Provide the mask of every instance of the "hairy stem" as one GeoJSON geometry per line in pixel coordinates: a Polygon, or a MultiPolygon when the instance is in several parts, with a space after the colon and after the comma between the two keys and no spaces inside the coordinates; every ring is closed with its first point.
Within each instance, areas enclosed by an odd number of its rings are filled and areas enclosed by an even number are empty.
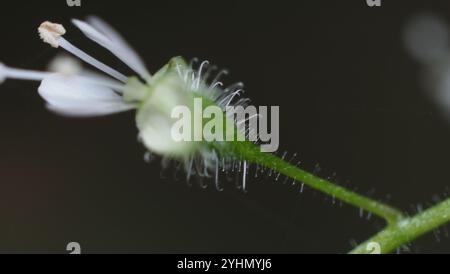
{"type": "Polygon", "coordinates": [[[385,204],[371,199],[356,193],[345,188],[337,185],[329,181],[318,177],[295,166],[283,160],[272,154],[259,152],[259,149],[254,146],[247,143],[238,143],[234,145],[237,154],[251,162],[265,166],[306,185],[344,202],[372,213],[386,220],[390,224],[396,223],[404,218],[404,216],[401,211],[385,204]]]}
{"type": "Polygon", "coordinates": [[[316,176],[297,167],[270,153],[262,153],[257,147],[250,143],[245,142],[237,143],[233,143],[232,154],[239,155],[246,160],[272,169],[299,182],[349,204],[361,208],[378,216],[386,220],[387,224],[386,228],[370,239],[355,248],[351,253],[356,254],[368,254],[373,252],[375,246],[380,250],[374,250],[378,253],[389,253],[425,234],[449,222],[450,222],[450,199],[447,200],[427,210],[412,217],[407,217],[399,210],[390,206],[361,195],[316,176]]]}
{"type": "Polygon", "coordinates": [[[450,222],[450,199],[448,199],[429,209],[410,218],[406,218],[394,224],[391,224],[382,231],[370,239],[355,248],[351,253],[356,254],[366,254],[371,253],[371,248],[375,243],[380,249],[380,253],[389,253],[427,233],[449,222],[450,222]]]}

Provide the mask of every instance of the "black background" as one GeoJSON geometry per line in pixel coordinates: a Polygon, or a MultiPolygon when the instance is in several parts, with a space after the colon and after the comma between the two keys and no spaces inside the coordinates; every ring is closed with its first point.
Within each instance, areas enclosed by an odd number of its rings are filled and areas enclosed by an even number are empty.
{"type": "MultiPolygon", "coordinates": [[[[82,1],[82,8],[68,8],[65,0],[49,1],[2,1],[0,14],[0,60],[11,66],[34,69],[45,69],[47,63],[58,52],[39,41],[36,28],[44,19],[62,23],[68,28],[67,39],[119,70],[129,73],[126,67],[69,25],[70,18],[96,14],[115,26],[137,50],[153,73],[175,55],[207,59],[232,71],[227,83],[243,81],[254,105],[279,105],[281,112],[281,154],[298,152],[303,168],[333,179],[341,184],[414,213],[417,203],[432,205],[435,194],[443,198],[449,184],[448,171],[450,125],[419,84],[420,66],[403,50],[402,33],[406,22],[415,14],[430,10],[450,21],[450,4],[446,1],[384,1],[381,8],[368,8],[364,0],[336,1],[313,0],[305,1],[82,1]]],[[[158,161],[148,164],[143,161],[145,150],[137,140],[133,113],[90,119],[67,119],[48,112],[36,91],[38,83],[7,81],[0,89],[0,252],[64,252],[67,242],[79,241],[84,252],[215,253],[343,253],[350,250],[352,241],[362,241],[380,229],[384,223],[376,218],[360,218],[358,209],[333,203],[323,195],[306,188],[302,195],[298,188],[270,178],[250,178],[247,195],[235,189],[231,181],[223,192],[187,186],[183,179],[175,180],[173,167],[163,171],[158,161]]],[[[410,251],[433,253],[450,251],[450,241],[441,228],[439,237],[429,234],[413,244],[410,251]]]]}

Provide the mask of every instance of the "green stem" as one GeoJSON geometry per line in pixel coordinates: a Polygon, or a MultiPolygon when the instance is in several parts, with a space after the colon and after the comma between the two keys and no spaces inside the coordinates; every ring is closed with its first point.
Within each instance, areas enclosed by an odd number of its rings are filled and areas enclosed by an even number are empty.
{"type": "Polygon", "coordinates": [[[331,182],[318,177],[297,167],[270,153],[262,153],[257,146],[247,142],[234,142],[232,146],[225,149],[218,147],[225,154],[239,155],[244,160],[267,167],[307,185],[312,188],[336,198],[351,205],[361,208],[382,218],[387,221],[387,227],[376,235],[354,249],[351,253],[358,254],[367,254],[373,252],[374,243],[380,249],[379,253],[389,253],[404,245],[450,221],[450,199],[447,200],[423,212],[412,217],[407,217],[399,210],[390,206],[371,199],[346,189],[331,182]]]}
{"type": "Polygon", "coordinates": [[[329,181],[318,177],[295,166],[285,161],[270,153],[264,153],[260,152],[259,148],[251,144],[244,142],[234,144],[235,155],[239,155],[246,160],[272,169],[284,175],[294,179],[312,188],[322,192],[351,205],[361,208],[378,216],[386,220],[390,224],[396,223],[398,221],[403,219],[404,217],[401,211],[392,207],[366,197],[349,190],[348,190],[329,181]]]}
{"type": "Polygon", "coordinates": [[[374,243],[380,247],[380,253],[389,253],[427,233],[449,222],[450,222],[450,198],[433,207],[413,217],[404,219],[395,224],[390,225],[373,237],[355,248],[351,253],[354,254],[366,254],[370,253],[374,243]]]}

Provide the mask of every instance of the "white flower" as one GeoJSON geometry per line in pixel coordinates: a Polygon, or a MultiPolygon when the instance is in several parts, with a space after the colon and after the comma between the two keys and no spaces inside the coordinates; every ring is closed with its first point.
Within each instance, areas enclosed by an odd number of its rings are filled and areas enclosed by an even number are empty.
{"type": "Polygon", "coordinates": [[[67,32],[62,25],[49,22],[42,23],[38,29],[40,37],[43,41],[56,48],[61,48],[104,73],[103,75],[80,69],[76,62],[66,58],[58,58],[51,65],[51,72],[40,72],[11,68],[0,64],[0,82],[7,78],[16,79],[42,81],[38,91],[47,104],[48,109],[62,115],[74,117],[87,117],[107,115],[137,109],[137,116],[136,120],[140,136],[144,144],[149,150],[165,156],[183,157],[194,150],[195,144],[186,142],[174,142],[170,136],[170,129],[171,125],[170,114],[171,108],[176,105],[189,103],[189,97],[183,88],[183,83],[181,79],[170,77],[166,80],[158,80],[159,86],[152,85],[152,77],[139,57],[120,35],[104,22],[97,18],[90,18],[89,23],[78,20],[71,20],[87,37],[108,50],[136,72],[138,77],[128,77],[94,58],[75,46],[62,36],[67,32]],[[142,83],[138,78],[144,79],[142,83]],[[149,96],[150,92],[154,96],[149,96]]]}
{"type": "MultiPolygon", "coordinates": [[[[78,63],[65,57],[56,59],[50,66],[50,72],[32,71],[8,67],[0,63],[0,83],[6,79],[14,79],[42,81],[38,91],[41,97],[46,101],[48,109],[62,115],[74,117],[87,117],[107,115],[136,109],[136,122],[140,139],[148,150],[170,159],[174,159],[184,164],[188,178],[192,175],[210,176],[210,172],[215,172],[216,185],[219,190],[218,177],[219,167],[226,168],[237,165],[236,159],[230,157],[230,162],[220,155],[216,148],[222,151],[227,150],[223,143],[214,147],[204,142],[175,141],[171,130],[175,121],[171,119],[171,113],[175,106],[186,106],[191,108],[195,97],[207,98],[208,102],[215,103],[224,110],[230,105],[246,105],[248,99],[238,97],[242,92],[242,84],[238,83],[223,89],[219,78],[227,72],[221,70],[212,80],[208,80],[215,67],[206,62],[201,63],[198,69],[193,69],[193,63],[187,65],[183,59],[178,57],[174,58],[165,66],[152,76],[148,71],[138,55],[117,32],[98,18],[90,18],[87,23],[76,19],[72,21],[87,37],[112,53],[135,72],[136,76],[128,77],[91,56],[75,46],[63,37],[67,30],[61,25],[49,22],[42,23],[38,29],[41,39],[55,48],[62,48],[82,61],[99,70],[100,74],[80,68],[78,63]]],[[[243,164],[244,171],[243,184],[245,189],[245,174],[247,167],[245,160],[243,164]]]]}

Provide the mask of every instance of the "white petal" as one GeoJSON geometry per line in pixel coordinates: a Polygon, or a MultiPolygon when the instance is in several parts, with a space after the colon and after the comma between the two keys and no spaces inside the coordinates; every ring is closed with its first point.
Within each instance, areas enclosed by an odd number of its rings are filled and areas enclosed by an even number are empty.
{"type": "Polygon", "coordinates": [[[112,89],[89,82],[80,77],[66,77],[58,75],[54,75],[43,80],[39,89],[39,93],[48,104],[48,108],[63,115],[84,117],[89,116],[101,116],[125,111],[135,108],[124,102],[121,96],[117,95],[112,89]]]}
{"type": "MultiPolygon", "coordinates": [[[[88,23],[111,40],[118,44],[120,44],[120,46],[124,48],[128,48],[129,51],[134,52],[135,52],[122,36],[112,27],[104,21],[101,19],[95,16],[91,16],[87,18],[87,23],[88,23]]],[[[141,58],[136,58],[139,59],[141,58]]]]}
{"type": "Polygon", "coordinates": [[[450,36],[448,27],[446,23],[443,19],[432,14],[423,14],[414,18],[406,25],[404,33],[404,40],[406,48],[415,58],[427,64],[437,62],[435,61],[441,62],[443,59],[448,58],[449,52],[449,46],[450,36]]]}
{"type": "Polygon", "coordinates": [[[0,63],[0,84],[3,83],[6,78],[6,66],[5,68],[4,64],[0,63]]]}
{"type": "Polygon", "coordinates": [[[90,117],[110,115],[113,114],[130,110],[132,107],[120,104],[103,105],[101,109],[97,109],[92,107],[85,107],[81,108],[75,107],[61,107],[49,104],[48,104],[46,108],[60,115],[70,117],[90,117]]]}
{"type": "Polygon", "coordinates": [[[120,82],[98,73],[88,70],[82,70],[79,74],[78,78],[79,77],[86,80],[86,81],[92,83],[90,84],[95,84],[104,86],[112,89],[117,92],[122,93],[124,88],[124,85],[120,82]]]}
{"type": "Polygon", "coordinates": [[[91,25],[85,22],[78,20],[74,19],[72,20],[73,24],[77,27],[90,39],[107,49],[140,75],[144,79],[150,79],[150,74],[147,70],[144,64],[138,55],[125,41],[120,35],[104,22],[97,18],[92,18],[90,21],[94,23],[91,25]]]}
{"type": "Polygon", "coordinates": [[[112,41],[120,50],[124,52],[124,57],[133,64],[132,68],[133,68],[145,79],[149,79],[151,76],[146,67],[144,63],[139,55],[126,41],[116,30],[103,20],[98,17],[94,16],[87,17],[87,22],[92,26],[102,33],[112,41]]]}

